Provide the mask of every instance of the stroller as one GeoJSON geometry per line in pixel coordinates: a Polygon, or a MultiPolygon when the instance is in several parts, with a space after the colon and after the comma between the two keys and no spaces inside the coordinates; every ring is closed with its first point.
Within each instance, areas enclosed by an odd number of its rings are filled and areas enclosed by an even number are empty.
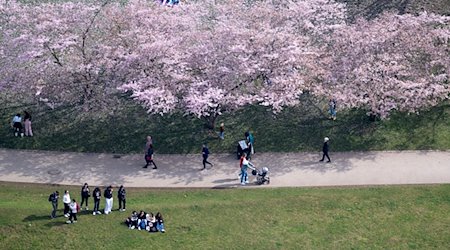
{"type": "Polygon", "coordinates": [[[270,184],[269,170],[267,167],[263,167],[262,170],[256,168],[255,170],[252,170],[252,175],[256,176],[256,184],[261,185],[266,184],[270,184]]]}

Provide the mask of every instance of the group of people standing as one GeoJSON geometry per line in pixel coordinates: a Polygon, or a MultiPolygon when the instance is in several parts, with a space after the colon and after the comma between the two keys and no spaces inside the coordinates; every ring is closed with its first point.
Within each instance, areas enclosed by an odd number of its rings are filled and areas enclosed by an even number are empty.
{"type": "Polygon", "coordinates": [[[31,124],[31,116],[29,112],[25,111],[24,110],[23,125],[22,122],[22,117],[20,113],[17,113],[13,118],[11,124],[12,129],[13,127],[14,132],[14,136],[18,137],[19,135],[20,137],[27,136],[33,136],[33,134],[31,124]]]}
{"type": "MultiPolygon", "coordinates": [[[[64,190],[63,199],[64,209],[63,211],[64,217],[68,218],[68,224],[77,222],[77,213],[80,212],[85,203],[85,211],[89,210],[88,206],[89,198],[91,195],[90,188],[86,182],[81,189],[81,205],[77,203],[75,199],[72,199],[68,190],[64,190]]],[[[111,213],[113,205],[113,190],[112,186],[108,186],[105,190],[103,195],[105,198],[105,204],[104,213],[107,214],[111,213]]],[[[94,202],[94,206],[92,214],[95,215],[102,214],[99,210],[102,193],[100,188],[97,187],[93,190],[92,194],[94,202]]],[[[119,211],[125,211],[126,207],[126,191],[122,184],[119,188],[117,197],[119,202],[119,211]]],[[[51,217],[52,219],[56,218],[56,214],[58,207],[59,196],[59,192],[55,191],[49,196],[49,200],[52,204],[52,209],[51,217]]]]}

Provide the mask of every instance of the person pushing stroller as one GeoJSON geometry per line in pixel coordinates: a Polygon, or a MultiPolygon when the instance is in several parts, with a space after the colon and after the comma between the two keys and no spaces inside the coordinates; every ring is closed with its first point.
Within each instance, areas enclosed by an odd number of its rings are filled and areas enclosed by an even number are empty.
{"type": "Polygon", "coordinates": [[[245,185],[250,182],[248,180],[248,176],[247,169],[249,168],[253,170],[257,170],[256,169],[252,163],[248,161],[245,154],[243,156],[241,170],[241,177],[240,179],[241,185],[245,185]]]}

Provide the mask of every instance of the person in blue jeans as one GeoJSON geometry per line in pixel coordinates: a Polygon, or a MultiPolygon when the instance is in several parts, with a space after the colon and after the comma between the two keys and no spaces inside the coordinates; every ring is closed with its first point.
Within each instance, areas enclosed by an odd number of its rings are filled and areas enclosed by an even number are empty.
{"type": "Polygon", "coordinates": [[[155,217],[156,219],[156,227],[159,232],[164,233],[165,233],[164,222],[162,214],[159,212],[158,212],[155,217]]]}
{"type": "Polygon", "coordinates": [[[253,170],[255,170],[256,169],[252,163],[251,163],[244,157],[243,161],[242,162],[241,173],[241,177],[240,182],[241,180],[241,185],[247,185],[245,184],[250,182],[248,180],[248,176],[247,169],[249,168],[253,170]]]}

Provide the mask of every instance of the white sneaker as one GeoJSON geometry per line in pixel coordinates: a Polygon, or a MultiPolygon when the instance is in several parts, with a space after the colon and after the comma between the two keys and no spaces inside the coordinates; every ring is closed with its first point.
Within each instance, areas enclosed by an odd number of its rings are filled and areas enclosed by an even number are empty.
{"type": "Polygon", "coordinates": [[[69,214],[64,214],[64,217],[68,218],[69,216],[69,214]]]}
{"type": "Polygon", "coordinates": [[[90,209],[88,208],[87,206],[85,209],[86,211],[90,209]]]}
{"type": "Polygon", "coordinates": [[[92,214],[95,216],[96,214],[95,210],[92,214]]]}
{"type": "Polygon", "coordinates": [[[73,223],[69,220],[65,222],[68,224],[70,224],[73,223]]]}
{"type": "Polygon", "coordinates": [[[135,226],[131,226],[131,229],[135,229],[135,226]]]}
{"type": "Polygon", "coordinates": [[[95,212],[98,214],[103,214],[99,211],[95,212]]]}
{"type": "Polygon", "coordinates": [[[246,185],[245,182],[241,182],[241,185],[244,186],[246,185]]]}
{"type": "Polygon", "coordinates": [[[250,182],[247,180],[244,182],[247,184],[250,182]]]}
{"type": "Polygon", "coordinates": [[[122,209],[122,211],[126,211],[126,209],[122,209]]]}

